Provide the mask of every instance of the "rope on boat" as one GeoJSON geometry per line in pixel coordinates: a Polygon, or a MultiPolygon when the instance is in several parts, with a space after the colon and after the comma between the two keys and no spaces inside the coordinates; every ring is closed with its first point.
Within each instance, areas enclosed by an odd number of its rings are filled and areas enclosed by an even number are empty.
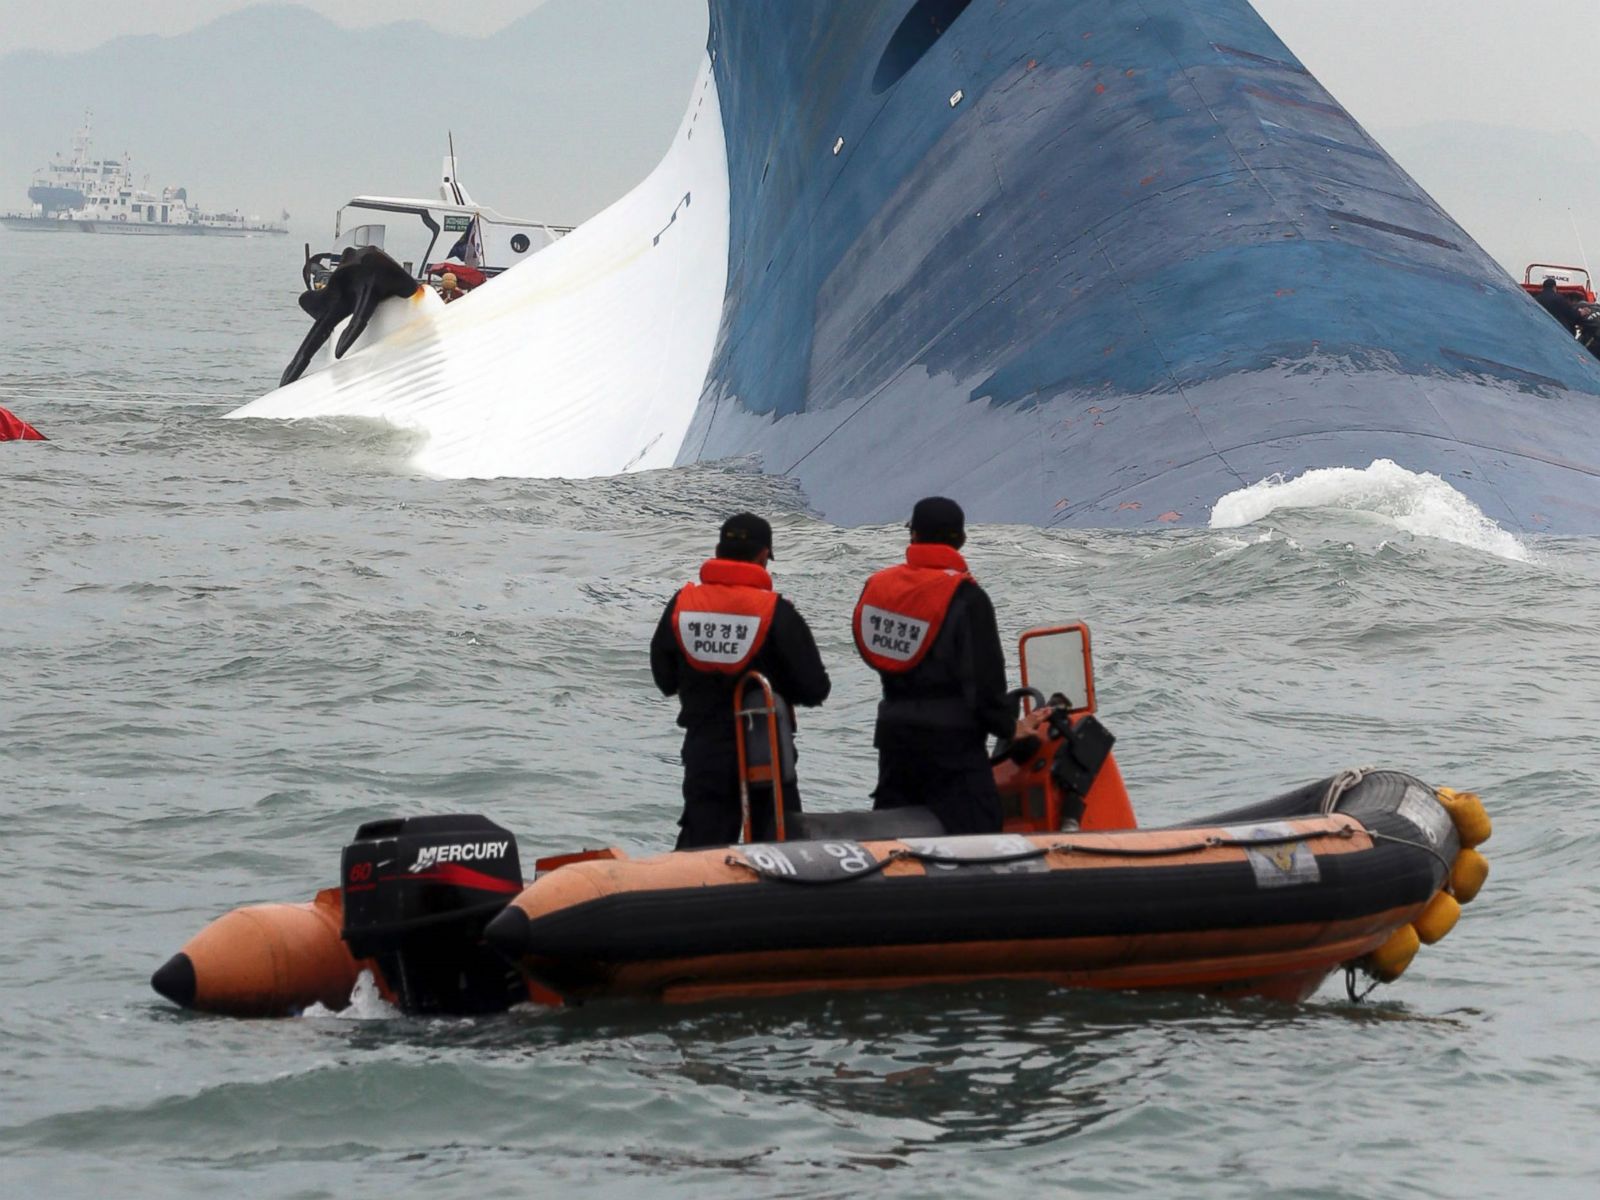
{"type": "Polygon", "coordinates": [[[1324,815],[1331,815],[1336,812],[1339,801],[1351,790],[1378,769],[1372,766],[1345,768],[1329,780],[1328,786],[1318,810],[1324,815]]]}
{"type": "Polygon", "coordinates": [[[724,860],[727,865],[743,868],[766,880],[805,886],[826,886],[870,877],[880,873],[894,862],[912,860],[935,866],[995,866],[1038,860],[1052,853],[1128,858],[1150,858],[1180,856],[1217,848],[1250,848],[1301,843],[1319,838],[1333,837],[1347,840],[1355,835],[1355,828],[1345,826],[1338,829],[1247,839],[1209,837],[1172,847],[1117,847],[1075,842],[1063,842],[998,856],[972,856],[944,855],[906,847],[896,849],[859,871],[819,878],[810,878],[767,870],[739,854],[728,854],[724,860]]]}
{"type": "Polygon", "coordinates": [[[1437,849],[1425,842],[1407,838],[1374,830],[1368,828],[1369,835],[1376,841],[1388,841],[1423,850],[1433,856],[1442,865],[1445,875],[1444,890],[1451,890],[1450,877],[1453,865],[1437,849]]]}
{"type": "Polygon", "coordinates": [[[1366,988],[1358,991],[1356,980],[1358,969],[1357,965],[1353,963],[1345,964],[1345,979],[1348,999],[1355,1004],[1362,1004],[1379,985],[1382,981],[1374,977],[1366,988]]]}
{"type": "Polygon", "coordinates": [[[739,855],[729,854],[724,858],[725,865],[747,869],[760,878],[770,881],[815,886],[824,886],[867,878],[882,872],[892,863],[910,856],[910,851],[896,850],[858,871],[824,878],[808,879],[767,870],[739,855]]]}
{"type": "MultiPolygon", "coordinates": [[[[1336,812],[1339,800],[1378,768],[1370,766],[1344,769],[1331,779],[1320,806],[1321,814],[1332,815],[1336,812]]],[[[1445,873],[1445,890],[1450,890],[1449,879],[1454,865],[1429,843],[1380,832],[1367,827],[1366,832],[1376,841],[1387,841],[1409,846],[1426,851],[1442,864],[1445,873]]]]}

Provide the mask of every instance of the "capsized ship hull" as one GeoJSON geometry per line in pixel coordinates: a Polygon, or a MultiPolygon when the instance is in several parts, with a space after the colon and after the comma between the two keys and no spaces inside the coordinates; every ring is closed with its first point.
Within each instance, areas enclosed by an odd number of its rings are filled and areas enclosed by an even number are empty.
{"type": "Polygon", "coordinates": [[[1308,73],[1244,0],[938,0],[789,5],[713,0],[711,41],[727,129],[731,220],[729,282],[721,339],[680,462],[757,452],[768,470],[795,475],[823,514],[844,523],[896,520],[924,493],[957,495],[979,519],[1088,526],[1204,523],[1219,496],[1266,477],[1383,459],[1442,476],[1496,520],[1517,529],[1600,529],[1600,366],[1560,331],[1308,73]]]}
{"type": "Polygon", "coordinates": [[[439,475],[594,475],[738,457],[797,479],[817,512],[841,524],[901,520],[920,494],[953,494],[977,520],[1089,526],[1204,525],[1218,498],[1264,478],[1390,459],[1409,471],[1437,473],[1507,529],[1564,532],[1600,531],[1600,364],[1572,342],[1355,122],[1242,0],[710,0],[708,59],[668,158],[632,195],[463,303],[385,339],[368,332],[344,359],[230,416],[376,416],[429,434],[416,465],[439,475]]]}

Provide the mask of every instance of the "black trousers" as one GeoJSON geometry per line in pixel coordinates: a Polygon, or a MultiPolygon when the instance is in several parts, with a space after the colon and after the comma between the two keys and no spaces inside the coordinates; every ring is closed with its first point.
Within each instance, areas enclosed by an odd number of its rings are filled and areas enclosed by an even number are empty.
{"type": "MultiPolygon", "coordinates": [[[[680,830],[675,849],[682,850],[731,845],[741,840],[742,824],[736,747],[730,739],[704,740],[686,737],[682,750],[685,772],[683,787],[684,809],[679,819],[680,830]]],[[[771,792],[764,788],[752,788],[750,794],[753,839],[758,842],[774,840],[776,832],[771,792]]],[[[798,788],[792,780],[784,782],[784,812],[802,811],[798,788]]]]}
{"type": "Polygon", "coordinates": [[[922,804],[934,812],[949,833],[956,835],[1001,832],[1004,811],[981,738],[970,749],[952,748],[947,742],[935,752],[931,746],[918,746],[914,740],[880,745],[878,783],[873,795],[875,810],[922,804]]]}

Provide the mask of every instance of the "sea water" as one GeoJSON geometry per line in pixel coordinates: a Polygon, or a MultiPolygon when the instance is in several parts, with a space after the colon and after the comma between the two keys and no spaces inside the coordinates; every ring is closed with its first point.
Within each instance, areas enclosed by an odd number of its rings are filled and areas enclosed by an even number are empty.
{"type": "Polygon", "coordinates": [[[1093,627],[1100,702],[1141,820],[1158,824],[1253,800],[1353,765],[1380,764],[1483,795],[1495,822],[1489,883],[1451,935],[1361,1005],[1334,979],[1302,1006],[1000,984],[680,1007],[604,1006],[463,1020],[408,1019],[360,988],[348,1010],[266,1022],[182,1013],[149,991],[148,974],[212,917],[246,902],[304,899],[335,880],[339,850],[361,821],[396,814],[483,812],[517,832],[524,856],[604,843],[641,855],[670,846],[679,805],[675,708],[652,688],[645,646],[663,604],[709,550],[721,516],[748,507],[774,518],[778,584],[812,624],[835,682],[830,703],[801,717],[801,772],[813,808],[861,806],[870,783],[875,681],[853,652],[847,619],[865,575],[897,557],[903,530],[832,528],[788,484],[744,470],[705,467],[589,481],[433,481],[410,468],[417,436],[359,422],[223,422],[219,414],[270,388],[308,322],[295,308],[297,249],[281,240],[0,236],[0,400],[54,440],[0,447],[0,743],[4,935],[0,939],[0,1195],[156,1197],[931,1195],[1424,1197],[1600,1195],[1600,1018],[1596,1014],[1600,546],[1590,539],[1522,539],[1494,526],[1442,482],[1379,463],[1251,489],[1218,506],[1214,529],[1125,533],[974,527],[968,554],[1011,640],[1027,625],[1081,616],[1093,627]]]}

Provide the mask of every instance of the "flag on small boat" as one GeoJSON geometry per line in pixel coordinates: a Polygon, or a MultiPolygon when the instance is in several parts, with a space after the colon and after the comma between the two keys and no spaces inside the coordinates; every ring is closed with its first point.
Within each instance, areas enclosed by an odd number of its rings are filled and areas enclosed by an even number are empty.
{"type": "Polygon", "coordinates": [[[479,219],[475,214],[467,229],[452,247],[447,257],[459,259],[464,263],[474,266],[482,265],[483,257],[483,246],[479,219]]]}

